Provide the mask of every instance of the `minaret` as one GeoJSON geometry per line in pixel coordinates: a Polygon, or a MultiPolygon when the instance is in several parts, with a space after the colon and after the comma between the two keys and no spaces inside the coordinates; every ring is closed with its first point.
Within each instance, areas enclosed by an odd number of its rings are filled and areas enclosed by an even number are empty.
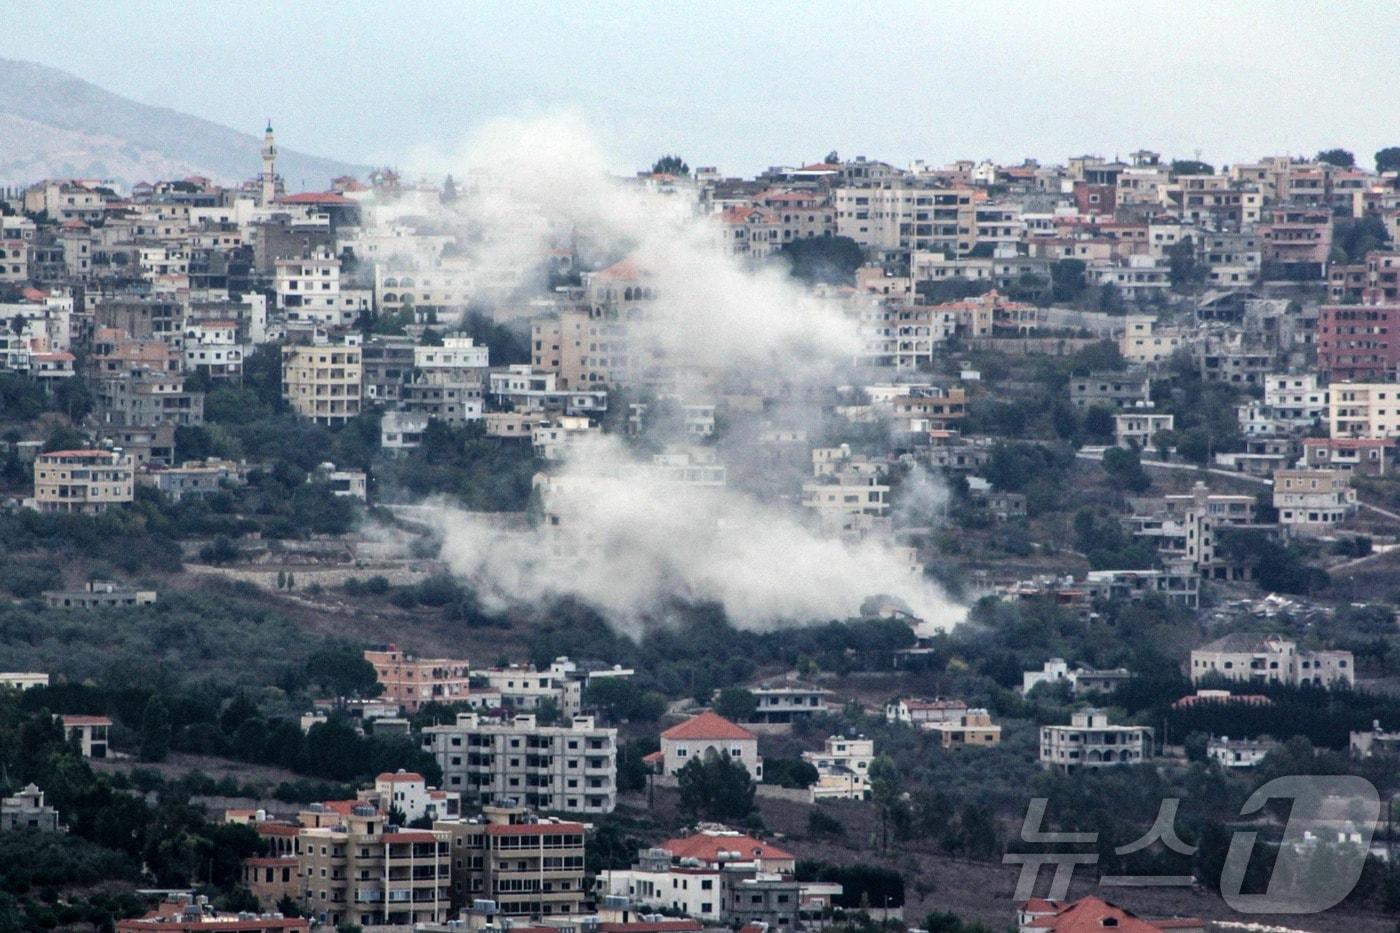
{"type": "Polygon", "coordinates": [[[277,176],[275,170],[275,164],[277,151],[273,135],[273,130],[269,119],[265,132],[262,154],[263,169],[260,177],[261,185],[261,201],[264,206],[270,206],[277,197],[277,176]]]}

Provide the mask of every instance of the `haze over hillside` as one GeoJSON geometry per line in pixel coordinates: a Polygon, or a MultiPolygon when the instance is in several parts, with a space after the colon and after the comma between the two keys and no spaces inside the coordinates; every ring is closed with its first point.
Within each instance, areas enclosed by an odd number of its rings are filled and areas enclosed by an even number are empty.
{"type": "MultiPolygon", "coordinates": [[[[110,178],[125,186],[138,182],[200,173],[223,183],[235,183],[258,173],[260,137],[166,108],[150,106],[126,99],[57,69],[30,62],[0,59],[0,184],[26,183],[49,177],[110,178]]],[[[282,149],[277,166],[290,191],[324,189],[337,174],[364,174],[366,167],[282,149]]]]}

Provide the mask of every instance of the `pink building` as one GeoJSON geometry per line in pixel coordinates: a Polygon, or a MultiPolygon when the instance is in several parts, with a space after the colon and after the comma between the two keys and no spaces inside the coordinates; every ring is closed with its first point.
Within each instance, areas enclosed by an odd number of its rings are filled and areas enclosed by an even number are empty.
{"type": "Polygon", "coordinates": [[[384,688],[384,699],[397,703],[409,715],[416,713],[422,704],[434,701],[447,704],[465,701],[469,693],[469,662],[464,659],[420,659],[400,650],[391,644],[382,650],[365,650],[364,657],[375,669],[378,681],[384,688]]]}

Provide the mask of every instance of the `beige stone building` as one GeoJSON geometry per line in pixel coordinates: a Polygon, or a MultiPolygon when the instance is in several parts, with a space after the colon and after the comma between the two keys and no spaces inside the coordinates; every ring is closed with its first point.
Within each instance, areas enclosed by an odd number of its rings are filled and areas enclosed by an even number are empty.
{"type": "Polygon", "coordinates": [[[1262,636],[1236,632],[1213,641],[1191,651],[1190,675],[1194,684],[1214,675],[1234,682],[1255,683],[1275,683],[1294,686],[1307,684],[1326,687],[1354,684],[1354,658],[1350,651],[1317,651],[1299,650],[1295,642],[1275,635],[1262,636]]]}
{"type": "Polygon", "coordinates": [[[362,926],[438,922],[448,918],[451,902],[452,836],[445,830],[403,830],[386,825],[386,816],[369,803],[349,807],[330,824],[301,830],[298,841],[298,856],[304,912],[316,922],[334,926],[344,923],[362,926]]]}
{"type": "Polygon", "coordinates": [[[1073,713],[1070,725],[1050,725],[1041,727],[1041,745],[1039,758],[1043,767],[1069,771],[1084,768],[1094,769],[1142,763],[1150,755],[1153,732],[1149,727],[1111,724],[1107,712],[1099,709],[1088,709],[1073,713]]]}
{"type": "Polygon", "coordinates": [[[134,492],[134,469],[131,458],[117,451],[88,449],[54,451],[37,455],[34,465],[34,507],[40,512],[61,513],[100,514],[115,505],[133,502],[134,492]]]}
{"type": "Polygon", "coordinates": [[[1334,438],[1392,438],[1400,436],[1400,383],[1361,383],[1343,382],[1333,384],[1328,395],[1328,422],[1330,436],[1334,438]]]}
{"type": "Polygon", "coordinates": [[[541,917],[581,914],[586,893],[584,875],[585,829],[582,823],[531,818],[524,808],[485,806],[482,820],[434,822],[434,832],[446,834],[450,840],[453,894],[458,904],[470,904],[478,899],[494,901],[499,915],[541,917]]]}
{"type": "Polygon", "coordinates": [[[1357,510],[1357,494],[1350,484],[1351,475],[1342,471],[1327,469],[1291,469],[1274,471],[1273,504],[1278,511],[1280,524],[1293,531],[1304,533],[1326,531],[1350,518],[1357,510]]]}
{"type": "Polygon", "coordinates": [[[296,345],[283,347],[283,396],[298,414],[322,424],[339,424],[354,418],[360,414],[362,397],[362,348],[356,343],[296,345]]]}

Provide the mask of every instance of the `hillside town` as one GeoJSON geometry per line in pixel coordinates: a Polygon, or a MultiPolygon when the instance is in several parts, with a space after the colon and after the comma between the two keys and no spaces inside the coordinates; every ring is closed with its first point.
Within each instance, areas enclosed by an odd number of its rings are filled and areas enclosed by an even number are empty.
{"type": "Polygon", "coordinates": [[[1400,146],[1364,160],[1341,148],[1219,166],[1149,151],[1020,162],[893,163],[833,152],[741,178],[670,154],[624,178],[580,167],[568,178],[588,207],[559,211],[557,166],[489,164],[434,178],[383,168],[302,191],[281,176],[271,122],[246,180],[51,178],[0,191],[0,669],[0,928],[147,931],[455,930],[524,933],[838,930],[1208,930],[1237,916],[1221,873],[1236,828],[1267,835],[1278,856],[1355,853],[1358,877],[1316,917],[1265,916],[1292,930],[1392,930],[1400,899],[1392,820],[1400,769],[1400,146]],[[1340,796],[1293,839],[1294,817],[1241,808],[1258,785],[1289,774],[1362,778],[1387,808],[1340,796]],[[1063,834],[1080,871],[1023,889],[1015,871],[1063,834]],[[1170,832],[1138,845],[1172,798],[1170,832]]]}

